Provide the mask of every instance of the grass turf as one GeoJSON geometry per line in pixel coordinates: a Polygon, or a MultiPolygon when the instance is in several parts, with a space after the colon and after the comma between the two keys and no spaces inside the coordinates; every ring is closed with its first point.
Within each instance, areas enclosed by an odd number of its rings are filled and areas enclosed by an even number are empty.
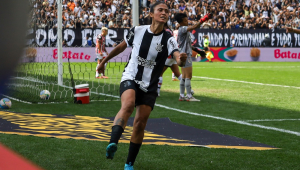
{"type": "MultiPolygon", "coordinates": [[[[170,70],[165,73],[161,96],[157,99],[157,103],[166,106],[191,112],[236,120],[279,119],[299,119],[300,110],[299,106],[300,102],[298,97],[300,84],[298,80],[300,63],[290,63],[246,62],[248,63],[235,62],[231,63],[194,63],[192,87],[195,92],[195,97],[201,99],[201,102],[178,102],[179,83],[171,81],[170,70]],[[211,78],[227,79],[268,84],[275,84],[296,87],[279,87],[267,85],[261,85],[230,81],[206,79],[211,78]]],[[[277,150],[260,151],[229,149],[213,149],[193,147],[163,146],[143,145],[141,149],[135,164],[135,169],[196,169],[298,169],[300,152],[299,143],[299,136],[286,133],[238,124],[231,122],[188,114],[166,109],[156,106],[149,118],[157,118],[168,117],[174,122],[194,127],[258,142],[281,148],[277,150]]],[[[106,160],[104,155],[107,142],[66,139],[47,138],[27,136],[0,134],[0,142],[6,145],[46,169],[123,169],[128,151],[128,144],[120,144],[114,160],[106,160]]],[[[103,117],[114,117],[120,107],[120,102],[93,102],[87,105],[59,104],[30,105],[13,101],[13,107],[10,111],[26,113],[70,114],[103,117]]],[[[300,132],[299,121],[263,121],[250,123],[300,132]]]]}

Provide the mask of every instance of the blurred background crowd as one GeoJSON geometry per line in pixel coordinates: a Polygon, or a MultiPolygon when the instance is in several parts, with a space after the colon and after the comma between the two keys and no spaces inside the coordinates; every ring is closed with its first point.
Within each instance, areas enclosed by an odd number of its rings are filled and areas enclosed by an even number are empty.
{"type": "MultiPolygon", "coordinates": [[[[213,18],[200,26],[204,29],[283,29],[287,26],[296,29],[300,29],[300,0],[196,0],[167,0],[165,1],[169,8],[169,17],[168,24],[170,28],[174,29],[177,25],[174,18],[177,13],[186,13],[188,17],[189,23],[191,25],[209,12],[213,14],[213,18]]],[[[132,27],[131,11],[132,5],[132,0],[63,0],[62,5],[63,11],[62,15],[64,28],[101,28],[104,26],[110,28],[128,28],[132,27]]],[[[57,27],[57,7],[56,0],[32,0],[32,17],[28,27],[35,28],[52,28],[57,27]]],[[[150,7],[156,0],[139,0],[139,25],[150,24],[151,20],[149,15],[150,7]]]]}

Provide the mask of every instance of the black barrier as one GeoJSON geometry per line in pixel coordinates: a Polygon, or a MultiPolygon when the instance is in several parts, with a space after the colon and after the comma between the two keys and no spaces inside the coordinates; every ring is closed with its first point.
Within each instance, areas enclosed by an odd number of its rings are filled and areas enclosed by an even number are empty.
{"type": "MultiPolygon", "coordinates": [[[[191,32],[191,38],[194,46],[201,47],[203,46],[203,35],[208,35],[211,41],[210,46],[213,47],[230,47],[231,37],[234,36],[235,38],[235,47],[260,47],[263,40],[266,34],[268,34],[270,38],[271,42],[271,47],[281,47],[286,44],[289,47],[300,47],[300,35],[292,33],[286,33],[285,30],[280,30],[258,29],[255,30],[243,29],[219,30],[217,29],[199,29],[191,32]]],[[[81,47],[85,46],[86,38],[87,36],[91,38],[94,46],[96,42],[96,36],[101,33],[101,29],[83,29],[79,28],[77,29],[63,29],[63,37],[66,42],[66,45],[72,47],[81,47]]],[[[57,30],[45,28],[46,29],[30,29],[28,32],[28,41],[27,45],[31,45],[43,47],[55,47],[57,39],[57,30]]],[[[120,29],[108,29],[108,34],[106,37],[106,46],[113,46],[119,43],[123,40],[124,35],[127,35],[129,29],[118,28],[120,29]]]]}

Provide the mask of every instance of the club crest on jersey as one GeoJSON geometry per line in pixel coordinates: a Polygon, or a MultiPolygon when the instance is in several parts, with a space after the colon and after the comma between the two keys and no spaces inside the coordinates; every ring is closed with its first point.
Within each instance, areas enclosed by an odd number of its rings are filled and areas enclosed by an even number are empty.
{"type": "Polygon", "coordinates": [[[162,52],[163,45],[162,45],[158,43],[157,44],[157,45],[155,49],[159,52],[162,52]]]}

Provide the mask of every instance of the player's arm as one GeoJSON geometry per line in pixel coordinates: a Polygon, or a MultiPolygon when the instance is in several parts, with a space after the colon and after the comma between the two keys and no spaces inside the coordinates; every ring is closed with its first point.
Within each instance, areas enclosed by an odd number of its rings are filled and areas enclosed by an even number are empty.
{"type": "Polygon", "coordinates": [[[201,27],[200,26],[200,25],[211,18],[213,16],[209,13],[207,13],[204,17],[199,20],[199,22],[198,22],[192,26],[187,27],[187,31],[191,31],[196,29],[201,27]]]}
{"type": "Polygon", "coordinates": [[[124,51],[127,47],[127,43],[124,41],[123,41],[115,47],[108,55],[106,58],[104,58],[97,69],[99,73],[103,73],[104,71],[104,67],[105,63],[109,61],[111,59],[124,51]]]}
{"type": "Polygon", "coordinates": [[[187,58],[187,54],[185,53],[180,53],[179,51],[175,51],[173,54],[173,56],[175,59],[178,65],[178,66],[183,67],[185,64],[187,58]]]}
{"type": "Polygon", "coordinates": [[[109,53],[107,57],[103,59],[102,63],[106,63],[108,61],[112,58],[123,52],[127,47],[127,45],[125,41],[124,40],[119,44],[109,53]]]}
{"type": "Polygon", "coordinates": [[[101,48],[101,40],[99,39],[97,39],[97,47],[96,45],[97,50],[101,53],[99,54],[102,55],[101,48]]]}
{"type": "Polygon", "coordinates": [[[100,52],[101,57],[103,55],[102,50],[103,43],[102,40],[102,36],[101,39],[98,40],[98,42],[99,46],[97,47],[100,52]]]}
{"type": "Polygon", "coordinates": [[[178,50],[178,45],[174,37],[170,37],[168,40],[167,45],[168,53],[168,57],[169,55],[173,56],[173,57],[176,61],[179,67],[180,65],[180,67],[184,66],[187,58],[187,54],[185,53],[180,53],[178,50]]]}
{"type": "Polygon", "coordinates": [[[290,27],[287,27],[286,29],[286,33],[295,33],[300,34],[300,30],[298,29],[294,29],[290,27]]]}

